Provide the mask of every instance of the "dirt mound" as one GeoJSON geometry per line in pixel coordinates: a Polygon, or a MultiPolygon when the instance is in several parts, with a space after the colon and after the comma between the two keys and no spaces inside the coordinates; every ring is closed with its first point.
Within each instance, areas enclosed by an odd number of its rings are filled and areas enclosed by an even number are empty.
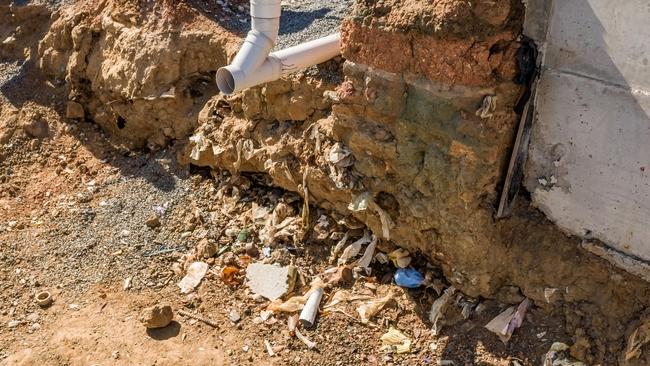
{"type": "Polygon", "coordinates": [[[217,92],[211,74],[227,60],[228,50],[234,51],[232,41],[238,41],[222,28],[185,4],[171,1],[155,2],[121,1],[114,0],[100,1],[80,1],[62,10],[39,46],[40,67],[49,76],[66,85],[69,99],[82,104],[88,118],[96,122],[112,135],[134,147],[147,145],[164,146],[171,140],[188,136],[196,126],[197,114],[208,98],[217,92]]]}

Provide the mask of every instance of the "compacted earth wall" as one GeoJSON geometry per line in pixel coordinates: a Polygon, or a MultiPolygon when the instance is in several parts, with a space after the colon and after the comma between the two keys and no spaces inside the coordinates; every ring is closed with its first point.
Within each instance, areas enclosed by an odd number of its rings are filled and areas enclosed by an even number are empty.
{"type": "Polygon", "coordinates": [[[524,91],[517,54],[522,45],[523,4],[516,0],[467,2],[462,0],[410,1],[358,1],[342,25],[342,57],[289,77],[227,97],[217,94],[212,75],[235,54],[241,38],[219,26],[217,21],[168,1],[152,2],[116,1],[81,1],[53,16],[53,25],[38,48],[40,69],[56,82],[67,83],[69,115],[93,120],[112,135],[115,141],[135,147],[159,147],[174,144],[180,162],[234,173],[261,172],[270,175],[275,185],[301,194],[310,204],[331,210],[351,229],[365,225],[384,239],[381,245],[404,247],[440,265],[448,281],[470,296],[492,298],[515,303],[529,296],[537,306],[566,315],[566,327],[574,337],[573,356],[589,362],[613,362],[625,347],[625,338],[650,304],[649,284],[580,249],[580,241],[563,233],[520,196],[510,218],[495,220],[494,215],[519,119],[515,109],[524,91]]]}

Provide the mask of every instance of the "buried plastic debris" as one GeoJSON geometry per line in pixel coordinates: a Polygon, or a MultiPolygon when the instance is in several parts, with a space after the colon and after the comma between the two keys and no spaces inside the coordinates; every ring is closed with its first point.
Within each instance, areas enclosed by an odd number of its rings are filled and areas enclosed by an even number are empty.
{"type": "Polygon", "coordinates": [[[368,245],[362,257],[358,261],[356,266],[363,269],[368,276],[371,272],[370,265],[372,260],[374,256],[375,250],[377,243],[377,237],[373,235],[372,240],[368,245]]]}
{"type": "Polygon", "coordinates": [[[391,290],[385,297],[373,299],[365,303],[360,305],[356,310],[360,316],[361,322],[365,324],[369,322],[370,318],[379,312],[394,296],[393,292],[391,290]]]}
{"type": "Polygon", "coordinates": [[[439,324],[440,320],[442,319],[443,313],[450,300],[452,296],[456,291],[456,287],[450,285],[438,299],[436,299],[432,305],[429,316],[429,319],[432,324],[432,331],[433,335],[437,336],[442,327],[439,324]]]}
{"type": "Polygon", "coordinates": [[[543,366],[585,366],[585,364],[581,362],[577,361],[570,361],[564,353],[568,353],[569,346],[563,343],[559,342],[554,342],[551,346],[548,352],[544,355],[543,360],[543,366]]]}
{"type": "Polygon", "coordinates": [[[409,353],[411,350],[411,345],[412,341],[405,335],[400,331],[392,327],[390,327],[389,331],[381,336],[382,345],[381,350],[386,351],[392,352],[400,354],[405,353],[409,353]]]}
{"type": "Polygon", "coordinates": [[[297,328],[295,328],[295,334],[297,338],[301,341],[310,349],[314,348],[316,345],[316,343],[308,339],[308,338],[301,334],[297,328]]]}
{"type": "Polygon", "coordinates": [[[635,358],[640,357],[642,352],[642,348],[646,343],[650,342],[650,316],[647,316],[641,323],[630,335],[627,341],[627,344],[625,352],[625,360],[628,361],[635,358]]]}
{"type": "Polygon", "coordinates": [[[496,334],[504,344],[508,342],[514,331],[516,329],[521,326],[527,310],[530,305],[530,301],[527,297],[516,307],[512,306],[507,309],[498,315],[484,327],[496,334]]]}
{"type": "Polygon", "coordinates": [[[195,287],[197,287],[205,275],[208,269],[208,264],[203,262],[193,262],[189,267],[186,275],[178,284],[181,290],[181,293],[185,294],[193,291],[195,287]]]}
{"type": "Polygon", "coordinates": [[[407,268],[411,261],[411,259],[409,251],[401,248],[399,248],[388,254],[388,258],[392,261],[395,266],[399,268],[407,268]]]}
{"type": "Polygon", "coordinates": [[[416,288],[421,286],[424,281],[424,278],[418,271],[411,267],[407,268],[400,268],[395,272],[394,279],[396,284],[402,287],[411,288],[416,288]]]}
{"type": "Polygon", "coordinates": [[[371,242],[371,237],[370,232],[366,231],[363,236],[363,237],[357,240],[344,249],[343,252],[338,260],[339,265],[345,264],[349,260],[357,256],[361,249],[362,245],[371,242]]]}

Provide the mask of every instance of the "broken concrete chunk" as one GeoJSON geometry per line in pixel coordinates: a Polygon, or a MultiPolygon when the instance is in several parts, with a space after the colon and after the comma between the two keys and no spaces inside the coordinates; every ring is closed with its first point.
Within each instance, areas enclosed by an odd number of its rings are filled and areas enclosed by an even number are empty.
{"type": "Polygon", "coordinates": [[[208,269],[208,264],[203,262],[194,262],[188,268],[186,276],[180,281],[178,285],[181,289],[181,293],[185,294],[190,292],[194,290],[198,285],[202,279],[205,275],[208,269]]]}
{"type": "Polygon", "coordinates": [[[246,268],[247,284],[252,291],[270,300],[275,300],[292,291],[295,283],[296,273],[295,267],[291,266],[282,267],[274,265],[258,263],[253,263],[246,268]]]}
{"type": "Polygon", "coordinates": [[[140,320],[145,327],[149,329],[160,328],[165,327],[170,324],[173,318],[173,311],[171,306],[167,304],[162,305],[157,305],[143,309],[140,316],[140,320]]]}

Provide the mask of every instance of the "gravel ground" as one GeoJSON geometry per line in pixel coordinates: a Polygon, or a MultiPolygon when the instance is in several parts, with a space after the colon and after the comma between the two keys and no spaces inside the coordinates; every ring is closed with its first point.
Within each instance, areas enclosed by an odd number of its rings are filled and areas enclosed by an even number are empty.
{"type": "Polygon", "coordinates": [[[291,0],[282,2],[282,13],[281,17],[279,38],[275,49],[280,49],[299,44],[314,39],[329,35],[337,30],[343,17],[345,16],[353,4],[353,0],[336,0],[325,2],[302,0],[291,0]]]}

